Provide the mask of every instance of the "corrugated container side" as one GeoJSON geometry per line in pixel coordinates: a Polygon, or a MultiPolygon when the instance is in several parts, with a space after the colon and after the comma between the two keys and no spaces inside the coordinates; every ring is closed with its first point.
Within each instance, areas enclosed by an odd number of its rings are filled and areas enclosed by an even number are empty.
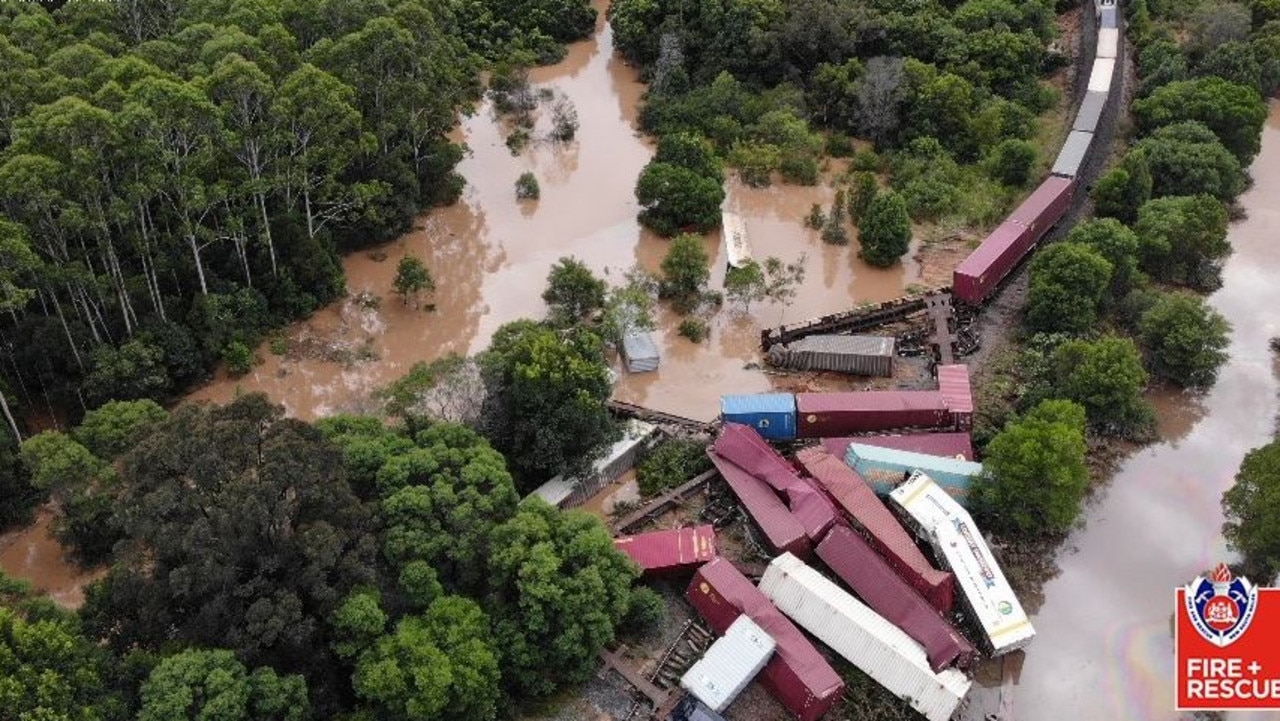
{"type": "Polygon", "coordinates": [[[1001,281],[1035,242],[1033,231],[1022,223],[1012,220],[1006,220],[989,234],[978,247],[959,264],[953,274],[953,296],[974,305],[980,304],[990,296],[1001,281]]]}
{"type": "Polygon", "coordinates": [[[1107,92],[1096,92],[1086,92],[1076,116],[1072,129],[1087,132],[1095,132],[1109,95],[1107,92]]]}
{"type": "Polygon", "coordinates": [[[824,488],[867,534],[873,546],[895,572],[920,593],[936,609],[943,613],[950,613],[954,600],[954,581],[950,573],[936,569],[930,564],[905,528],[865,482],[839,458],[818,447],[802,449],[797,455],[797,459],[820,486],[824,488]]]}
{"type": "Polygon", "coordinates": [[[1114,59],[1118,57],[1119,37],[1119,30],[1116,28],[1100,28],[1097,37],[1097,48],[1096,57],[1103,58],[1110,58],[1114,59]]]}
{"type": "Polygon", "coordinates": [[[906,480],[913,471],[920,471],[927,474],[959,503],[965,506],[973,478],[983,474],[983,465],[974,462],[892,449],[858,443],[851,443],[846,453],[846,462],[879,493],[887,494],[895,487],[906,480]]]}
{"type": "Polygon", "coordinates": [[[775,440],[791,440],[795,438],[795,403],[793,394],[758,394],[722,396],[722,417],[724,421],[743,424],[751,427],[764,437],[775,440]]]}
{"type": "Polygon", "coordinates": [[[874,611],[900,628],[925,648],[931,669],[936,672],[954,663],[961,668],[968,668],[978,657],[976,650],[912,587],[896,574],[884,559],[879,556],[863,538],[849,528],[837,527],[816,547],[817,556],[874,611]]]}
{"type": "Polygon", "coordinates": [[[1116,60],[1113,58],[1097,58],[1094,63],[1087,87],[1088,91],[1099,92],[1109,92],[1112,84],[1112,79],[1116,60]]]}
{"type": "Polygon", "coordinates": [[[892,693],[903,699],[930,721],[948,721],[967,693],[972,682],[957,669],[948,669],[936,674],[931,670],[924,649],[903,632],[794,556],[785,554],[771,561],[760,583],[760,589],[776,607],[892,693]]]}
{"type": "Polygon", "coordinates": [[[802,479],[801,484],[789,489],[786,493],[790,509],[804,527],[809,538],[815,544],[825,537],[830,529],[840,521],[839,515],[833,503],[821,489],[807,479],[802,479]]]}
{"type": "Polygon", "coordinates": [[[669,718],[669,721],[726,721],[723,717],[692,696],[686,696],[679,703],[669,718]]]}
{"type": "Polygon", "coordinates": [[[1064,215],[1069,205],[1076,183],[1074,179],[1050,175],[1039,185],[1035,191],[1010,214],[1009,219],[1023,224],[1033,232],[1023,250],[1023,255],[1064,215]]]}
{"type": "Polygon", "coordinates": [[[715,452],[780,492],[801,484],[800,479],[795,469],[752,428],[742,424],[725,422],[714,444],[715,452]]]}
{"type": "Polygon", "coordinates": [[[924,454],[970,460],[975,458],[970,434],[966,432],[947,432],[927,433],[858,436],[822,439],[822,446],[839,458],[843,458],[850,444],[857,443],[885,448],[890,448],[924,454]]]}
{"type": "Polygon", "coordinates": [[[716,633],[723,634],[739,615],[745,614],[774,639],[777,645],[775,653],[760,676],[762,683],[799,721],[816,721],[838,701],[845,687],[840,677],[801,631],[788,619],[744,576],[725,559],[718,558],[698,569],[685,597],[716,633]]]}
{"type": "Polygon", "coordinates": [[[871,336],[819,335],[804,338],[786,345],[775,345],[768,351],[768,360],[772,365],[799,370],[825,370],[858,375],[879,376],[892,376],[894,354],[894,339],[890,337],[871,336]]]}
{"type": "Polygon", "coordinates": [[[965,431],[971,429],[974,406],[968,368],[963,363],[937,366],[937,375],[940,392],[951,413],[956,428],[965,431]]]}
{"type": "Polygon", "coordinates": [[[1116,7],[1108,7],[1100,10],[1100,29],[1118,29],[1118,16],[1116,7]]]}
{"type": "Polygon", "coordinates": [[[762,532],[766,541],[774,552],[788,551],[806,557],[810,551],[810,546],[803,524],[791,513],[778,496],[769,486],[708,448],[707,453],[718,470],[762,532]]]}
{"type": "Polygon", "coordinates": [[[680,685],[716,712],[723,712],[767,664],[776,648],[776,642],[746,615],[740,615],[730,626],[723,637],[714,642],[701,659],[691,666],[681,679],[680,685]]]}
{"type": "Polygon", "coordinates": [[[615,547],[636,562],[645,574],[659,574],[691,569],[716,557],[714,527],[710,525],[657,531],[614,539],[615,547]]]}
{"type": "Polygon", "coordinates": [[[837,393],[806,393],[796,394],[798,436],[802,438],[821,438],[848,435],[860,432],[880,431],[912,427],[945,427],[951,424],[951,415],[940,393],[933,391],[864,391],[837,393]]]}
{"type": "Polygon", "coordinates": [[[1027,645],[1034,636],[1034,630],[1016,596],[977,527],[967,512],[957,504],[925,474],[917,473],[890,495],[892,499],[923,537],[928,540],[940,558],[955,575],[962,600],[986,636],[983,640],[985,646],[996,656],[1027,645]]]}
{"type": "Polygon", "coordinates": [[[1064,143],[1057,157],[1051,170],[1052,174],[1068,177],[1075,177],[1086,157],[1094,135],[1090,132],[1072,131],[1064,143]]]}

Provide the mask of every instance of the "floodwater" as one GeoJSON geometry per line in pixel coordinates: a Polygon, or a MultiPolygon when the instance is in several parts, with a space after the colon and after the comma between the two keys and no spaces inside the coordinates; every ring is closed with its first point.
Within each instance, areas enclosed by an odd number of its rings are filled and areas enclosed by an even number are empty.
{"type": "Polygon", "coordinates": [[[51,533],[54,512],[47,506],[39,510],[35,523],[25,528],[0,536],[0,566],[7,575],[29,581],[36,591],[44,594],[63,607],[73,609],[83,604],[85,586],[103,576],[106,568],[85,571],[68,558],[64,550],[51,533]]]}
{"type": "MultiPolygon", "coordinates": [[[[612,283],[620,283],[624,272],[635,264],[656,272],[669,242],[643,230],[636,220],[635,181],[652,154],[652,146],[635,128],[637,108],[643,89],[636,72],[613,53],[611,32],[602,15],[608,0],[595,0],[601,16],[594,39],[572,45],[564,62],[530,71],[533,88],[563,94],[574,105],[581,125],[570,144],[547,141],[548,113],[541,112],[531,145],[514,157],[504,143],[508,128],[486,100],[462,121],[454,136],[471,150],[458,169],[468,183],[459,203],[421,216],[415,231],[385,246],[343,259],[349,296],[284,331],[287,353],[276,356],[267,342],[256,351],[262,362],[241,379],[220,375],[189,398],[227,402],[240,392],[264,391],[292,415],[307,419],[339,412],[373,412],[372,392],[404,374],[415,362],[483,350],[497,327],[519,318],[545,315],[541,294],[550,268],[561,256],[575,255],[612,283]],[[390,291],[397,263],[407,252],[422,258],[436,279],[437,291],[418,308],[407,306],[390,291]],[[540,182],[540,200],[516,201],[514,180],[531,170],[540,182]]],[[[753,189],[729,180],[725,207],[742,215],[755,256],[793,261],[805,257],[806,281],[791,306],[757,305],[748,313],[726,307],[711,320],[711,338],[698,346],[676,335],[680,319],[664,309],[655,335],[664,356],[659,372],[630,376],[623,372],[615,395],[621,399],[704,420],[716,416],[720,393],[761,391],[774,386],[772,377],[743,366],[759,362],[759,328],[848,309],[854,304],[895,298],[921,274],[913,260],[889,270],[871,269],[856,258],[856,246],[828,247],[802,221],[814,203],[829,207],[835,195],[829,179],[842,169],[834,163],[820,186],[753,189]]],[[[713,264],[711,288],[722,286],[725,259],[720,234],[714,231],[705,238],[713,264]]]]}
{"type": "MultiPolygon", "coordinates": [[[[1061,572],[1043,589],[1046,601],[1033,618],[1039,635],[1028,650],[1013,696],[1014,717],[1021,721],[1093,719],[1175,720],[1171,624],[1175,587],[1230,556],[1222,538],[1220,501],[1247,450],[1269,442],[1277,409],[1277,366],[1268,347],[1269,338],[1280,334],[1280,287],[1273,270],[1280,266],[1280,247],[1274,242],[1280,230],[1280,106],[1273,103],[1261,150],[1251,169],[1255,184],[1240,200],[1249,218],[1230,227],[1234,253],[1226,263],[1223,288],[1211,296],[1210,303],[1233,324],[1229,358],[1214,387],[1201,397],[1168,394],[1156,399],[1164,442],[1145,449],[1125,462],[1087,509],[1084,526],[1071,534],[1058,561],[1061,572]]],[[[993,691],[975,693],[975,705],[991,707],[993,691]]],[[[1251,714],[1248,719],[1280,717],[1251,714]]]]}

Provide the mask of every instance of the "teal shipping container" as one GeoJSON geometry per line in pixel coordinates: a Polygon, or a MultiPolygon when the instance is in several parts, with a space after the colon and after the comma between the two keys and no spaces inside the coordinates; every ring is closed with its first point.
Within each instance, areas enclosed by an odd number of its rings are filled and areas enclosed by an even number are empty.
{"type": "Polygon", "coordinates": [[[857,471],[878,494],[886,495],[904,480],[913,471],[920,471],[930,477],[962,506],[967,507],[967,496],[973,478],[982,474],[984,470],[982,464],[955,458],[929,455],[856,443],[850,443],[844,459],[848,465],[857,471]]]}
{"type": "Polygon", "coordinates": [[[796,436],[796,408],[794,395],[787,393],[728,395],[722,396],[722,418],[724,422],[746,425],[754,429],[764,438],[774,440],[794,440],[796,436]]]}

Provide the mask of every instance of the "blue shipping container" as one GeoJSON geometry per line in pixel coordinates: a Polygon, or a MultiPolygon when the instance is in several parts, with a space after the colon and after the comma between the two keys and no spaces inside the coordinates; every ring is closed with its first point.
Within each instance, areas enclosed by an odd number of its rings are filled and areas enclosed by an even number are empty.
{"type": "Polygon", "coordinates": [[[786,393],[774,394],[728,395],[722,397],[722,417],[725,422],[732,422],[747,425],[753,428],[764,438],[775,440],[793,440],[796,435],[796,408],[794,395],[786,393]]]}
{"type": "Polygon", "coordinates": [[[919,470],[930,477],[962,506],[967,507],[967,495],[973,477],[984,473],[982,464],[955,458],[929,455],[856,443],[851,443],[845,455],[846,463],[857,471],[873,488],[878,494],[885,495],[902,482],[911,471],[919,470]]]}

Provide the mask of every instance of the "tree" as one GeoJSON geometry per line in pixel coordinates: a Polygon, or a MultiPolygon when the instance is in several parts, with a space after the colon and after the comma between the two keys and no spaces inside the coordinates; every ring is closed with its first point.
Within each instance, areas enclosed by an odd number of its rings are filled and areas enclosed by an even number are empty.
{"type": "Polygon", "coordinates": [[[380,638],[357,661],[352,680],[357,696],[376,705],[379,718],[413,721],[491,721],[497,717],[500,688],[499,651],[491,637],[488,617],[473,600],[455,596],[446,596],[435,600],[421,616],[406,616],[398,622],[394,633],[380,638]]]}
{"type": "Polygon", "coordinates": [[[1112,264],[1088,246],[1071,243],[1057,243],[1041,251],[1032,261],[1026,315],[1027,323],[1035,331],[1080,334],[1092,330],[1097,318],[1097,309],[1108,290],[1112,275],[1112,264]]]}
{"type": "Polygon", "coordinates": [[[898,261],[908,250],[912,234],[910,218],[904,198],[895,192],[889,191],[875,197],[867,211],[865,218],[859,225],[859,241],[862,247],[860,253],[861,257],[873,266],[887,267],[898,261]]]}
{"type": "Polygon", "coordinates": [[[625,616],[631,604],[631,584],[638,572],[633,564],[614,549],[611,536],[596,518],[579,511],[561,511],[536,498],[524,502],[515,516],[495,530],[489,571],[491,589],[487,606],[493,610],[496,645],[501,651],[504,682],[522,694],[547,695],[565,684],[583,681],[595,670],[597,652],[614,638],[615,629],[625,616]]]}
{"type": "Polygon", "coordinates": [[[709,279],[709,259],[701,236],[689,234],[682,234],[673,239],[661,264],[662,275],[661,294],[689,307],[701,296],[709,279]]]}
{"type": "Polygon", "coordinates": [[[331,645],[338,656],[345,659],[350,659],[359,655],[381,637],[386,629],[388,617],[381,607],[379,594],[375,590],[361,589],[350,594],[334,612],[328,621],[333,629],[334,640],[331,645]]]}
{"type": "Polygon", "coordinates": [[[1227,238],[1227,212],[1221,202],[1207,195],[1188,197],[1167,197],[1153,199],[1140,208],[1134,229],[1139,241],[1142,265],[1149,274],[1161,280],[1189,284],[1196,287],[1212,287],[1217,262],[1231,252],[1227,238]]]}
{"type": "Polygon", "coordinates": [[[92,368],[84,381],[84,390],[91,403],[98,404],[112,399],[121,400],[165,398],[172,386],[164,361],[164,350],[141,339],[135,339],[123,344],[117,348],[102,346],[94,350],[91,356],[92,368]]]}
{"type": "Polygon", "coordinates": [[[191,649],[165,658],[153,669],[141,688],[141,706],[137,721],[171,721],[175,719],[207,719],[221,721],[301,721],[309,716],[306,684],[300,675],[280,676],[271,668],[263,667],[249,673],[230,651],[191,649]]]}
{"type": "Polygon", "coordinates": [[[1036,160],[1036,149],[1029,141],[1014,138],[1010,138],[1002,141],[992,149],[988,161],[991,175],[1003,184],[1021,187],[1029,180],[1031,170],[1036,160]]]}
{"type": "Polygon", "coordinates": [[[581,321],[604,307],[606,283],[595,276],[583,262],[571,256],[561,258],[551,269],[547,281],[548,285],[542,296],[551,311],[551,322],[557,325],[571,325],[581,321]]]}
{"type": "Polygon", "coordinates": [[[1226,520],[1222,530],[1230,547],[1243,556],[1251,575],[1265,579],[1273,578],[1280,570],[1280,441],[1275,441],[1246,453],[1236,477],[1234,485],[1223,494],[1222,504],[1226,520]]]}
{"type": "Polygon", "coordinates": [[[865,72],[855,88],[857,132],[879,146],[894,136],[899,129],[901,106],[906,96],[904,62],[900,57],[877,56],[866,60],[865,72]]]}
{"type": "Polygon", "coordinates": [[[482,416],[486,436],[509,460],[511,469],[517,475],[519,492],[526,493],[554,474],[588,463],[592,453],[610,437],[614,427],[605,404],[611,392],[601,339],[585,329],[574,329],[561,333],[532,321],[522,320],[500,326],[487,350],[479,359],[488,394],[482,416]]]}
{"type": "Polygon", "coordinates": [[[1085,461],[1086,445],[1084,437],[1085,409],[1071,401],[1046,399],[1022,418],[1010,421],[986,446],[983,460],[987,475],[977,480],[973,489],[973,501],[979,516],[996,528],[1028,535],[1062,533],[1069,529],[1078,515],[1089,477],[1085,461]]]}
{"type": "Polygon", "coordinates": [[[409,254],[400,259],[393,285],[395,292],[402,296],[405,305],[409,305],[409,297],[414,297],[416,306],[418,293],[424,292],[432,292],[435,288],[435,282],[426,266],[416,257],[409,254]]]}
{"type": "Polygon", "coordinates": [[[390,416],[405,419],[415,416],[472,426],[478,424],[485,397],[484,383],[476,359],[453,354],[432,361],[415,363],[406,374],[378,391],[375,396],[384,403],[383,412],[390,416]]]}
{"type": "Polygon", "coordinates": [[[1207,127],[1197,122],[1184,122],[1161,127],[1135,146],[1143,155],[1152,177],[1152,196],[1209,194],[1224,202],[1231,202],[1244,186],[1245,176],[1240,164],[1207,127]]]}
{"type": "Polygon", "coordinates": [[[121,648],[175,641],[228,647],[247,662],[319,673],[327,669],[325,621],[352,586],[372,582],[374,546],[368,511],[353,495],[342,472],[342,453],[304,422],[283,418],[283,408],[270,404],[262,394],[250,394],[220,408],[193,404],[181,406],[123,459],[119,511],[128,538],[104,584],[90,593],[84,613],[95,634],[121,648]]]}
{"type": "MultiPolygon", "coordinates": [[[[0,312],[14,313],[35,296],[35,291],[29,287],[25,277],[41,265],[38,256],[32,251],[24,227],[0,218],[0,312]]],[[[21,442],[22,436],[13,415],[4,390],[4,383],[0,380],[0,410],[4,416],[14,440],[21,442]]],[[[0,130],[0,138],[5,134],[0,130]]]]}
{"type": "Polygon", "coordinates": [[[663,134],[659,139],[653,162],[664,163],[688,169],[702,177],[714,180],[718,183],[723,181],[723,170],[722,165],[711,143],[703,137],[687,132],[663,134]]]}
{"type": "Polygon", "coordinates": [[[868,211],[878,192],[879,188],[878,182],[874,173],[866,171],[858,171],[853,177],[851,183],[851,191],[848,198],[848,209],[849,215],[855,224],[860,224],[868,211]]]}
{"type": "Polygon", "coordinates": [[[41,490],[62,490],[87,484],[105,470],[105,464],[82,445],[60,431],[50,430],[31,437],[22,443],[20,454],[22,461],[30,471],[32,485],[41,490]]]}
{"type": "Polygon", "coordinates": [[[720,181],[702,176],[690,169],[652,160],[641,173],[636,186],[636,197],[642,209],[638,218],[643,224],[664,236],[673,236],[685,228],[704,233],[720,224],[720,208],[725,196],[720,181]]]}
{"type": "Polygon", "coordinates": [[[1140,132],[1150,133],[1158,128],[1188,120],[1200,122],[1212,130],[1243,167],[1247,166],[1259,149],[1262,125],[1267,117],[1267,108],[1260,95],[1252,88],[1236,84],[1219,77],[1210,76],[1195,79],[1172,82],[1157,89],[1148,97],[1134,102],[1133,110],[1140,132]]]}
{"type": "Polygon", "coordinates": [[[624,284],[610,290],[606,303],[600,329],[603,338],[608,342],[615,344],[621,343],[625,336],[634,333],[656,330],[656,322],[653,316],[654,307],[659,291],[660,281],[637,266],[626,271],[624,284]]]}
{"type": "Polygon", "coordinates": [[[647,455],[637,467],[636,475],[642,495],[648,497],[687,481],[711,467],[711,462],[705,452],[705,443],[693,439],[675,438],[660,445],[647,455]]]}
{"type": "Polygon", "coordinates": [[[535,175],[530,171],[526,171],[519,176],[516,182],[515,187],[516,196],[517,200],[538,200],[540,197],[540,186],[535,175]]]}
{"type": "Polygon", "coordinates": [[[1152,411],[1141,395],[1148,378],[1133,340],[1108,336],[1095,341],[1075,340],[1064,342],[1054,351],[1051,360],[1054,390],[1064,398],[1080,404],[1085,410],[1091,425],[1104,432],[1130,436],[1147,430],[1153,421],[1152,411]]]}
{"type": "Polygon", "coordinates": [[[1132,230],[1113,218],[1100,218],[1086,221],[1076,226],[1065,237],[1066,242],[1082,245],[1091,249],[1111,264],[1110,299],[1120,299],[1126,295],[1140,277],[1138,266],[1139,239],[1132,230]]]}
{"type": "Polygon", "coordinates": [[[1218,369],[1227,358],[1226,347],[1231,326],[1222,315],[1208,306],[1201,297],[1182,293],[1162,293],[1151,308],[1142,315],[1139,325],[1142,343],[1147,353],[1148,363],[1155,375],[1186,387],[1210,386],[1215,380],[1218,369]]]}
{"type": "Polygon", "coordinates": [[[167,418],[167,412],[152,400],[143,399],[134,401],[112,401],[86,413],[80,424],[72,432],[73,437],[98,458],[112,460],[122,455],[160,423],[167,418]]]}
{"type": "Polygon", "coordinates": [[[764,262],[763,266],[753,259],[748,260],[741,268],[730,268],[726,273],[724,285],[726,295],[731,302],[741,303],[744,311],[749,310],[751,303],[767,300],[789,304],[796,294],[798,286],[802,285],[805,275],[804,260],[803,256],[795,262],[786,265],[778,257],[770,256],[764,262]]]}
{"type": "Polygon", "coordinates": [[[1133,223],[1137,216],[1137,210],[1152,197],[1153,181],[1150,168],[1142,151],[1134,150],[1125,155],[1119,166],[1109,171],[1100,178],[1093,189],[1092,196],[1095,202],[1096,214],[1100,217],[1115,218],[1124,223],[1133,223]]]}

